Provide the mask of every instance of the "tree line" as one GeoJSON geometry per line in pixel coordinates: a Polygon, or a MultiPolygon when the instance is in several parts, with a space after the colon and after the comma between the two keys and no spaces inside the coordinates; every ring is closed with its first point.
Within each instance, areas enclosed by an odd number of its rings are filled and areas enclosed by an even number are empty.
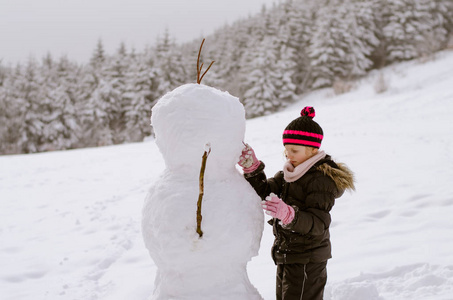
{"type": "MultiPolygon", "coordinates": [[[[202,55],[202,61],[216,61],[202,83],[227,91],[242,100],[248,118],[272,113],[284,107],[300,95],[314,89],[332,86],[339,82],[352,81],[375,69],[397,62],[431,55],[451,45],[453,32],[453,0],[288,0],[267,9],[263,7],[261,12],[217,29],[213,34],[207,36],[202,55]]],[[[130,50],[122,43],[113,54],[106,54],[101,39],[93,51],[90,61],[85,64],[78,64],[65,57],[56,59],[49,53],[41,61],[33,60],[13,66],[0,62],[0,154],[27,153],[107,145],[141,141],[152,133],[150,122],[151,108],[162,95],[180,85],[197,81],[196,58],[202,37],[187,43],[177,43],[167,31],[153,45],[140,51],[130,50]]]]}

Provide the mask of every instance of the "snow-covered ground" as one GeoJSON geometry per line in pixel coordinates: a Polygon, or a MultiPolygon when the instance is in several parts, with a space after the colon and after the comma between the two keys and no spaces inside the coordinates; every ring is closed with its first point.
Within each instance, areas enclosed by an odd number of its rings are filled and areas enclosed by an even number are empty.
{"type": "MultiPolygon", "coordinates": [[[[354,299],[453,299],[453,120],[453,51],[444,51],[428,62],[413,61],[389,67],[383,71],[390,87],[383,94],[376,94],[374,88],[379,72],[375,72],[359,82],[353,91],[336,97],[330,88],[313,92],[282,112],[247,121],[246,140],[266,164],[267,175],[272,175],[281,168],[283,161],[282,130],[307,105],[315,106],[317,114],[316,119],[324,129],[325,135],[322,148],[337,160],[346,163],[357,175],[357,192],[347,193],[338,200],[332,212],[332,230],[333,256],[328,265],[329,278],[325,299],[339,300],[354,299]]],[[[164,162],[153,140],[140,143],[100,148],[37,154],[0,157],[0,299],[11,300],[67,299],[144,300],[152,294],[156,268],[144,245],[140,229],[142,205],[148,189],[164,168],[164,162]]],[[[248,265],[249,278],[266,300],[274,299],[275,267],[269,255],[273,238],[270,226],[266,224],[259,254],[248,265]]]]}

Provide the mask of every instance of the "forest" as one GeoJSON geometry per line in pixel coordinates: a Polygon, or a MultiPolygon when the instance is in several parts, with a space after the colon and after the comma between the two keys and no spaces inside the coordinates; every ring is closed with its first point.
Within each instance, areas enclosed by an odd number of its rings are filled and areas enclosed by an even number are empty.
{"type": "Polygon", "coordinates": [[[167,92],[183,84],[197,82],[197,56],[202,39],[206,38],[201,60],[207,64],[215,62],[203,80],[204,84],[226,91],[239,98],[245,107],[247,119],[276,112],[314,89],[333,87],[335,92],[346,92],[354,81],[371,71],[402,61],[416,59],[428,60],[438,51],[453,47],[453,0],[287,0],[268,8],[263,7],[261,12],[216,29],[214,33],[187,43],[178,43],[166,30],[154,45],[141,50],[129,49],[123,42],[113,54],[106,53],[101,39],[94,47],[90,61],[83,64],[77,63],[66,57],[54,58],[50,52],[39,61],[32,59],[12,66],[0,60],[0,154],[17,154],[100,146],[142,141],[153,134],[150,122],[151,110],[156,101],[167,92]]]}

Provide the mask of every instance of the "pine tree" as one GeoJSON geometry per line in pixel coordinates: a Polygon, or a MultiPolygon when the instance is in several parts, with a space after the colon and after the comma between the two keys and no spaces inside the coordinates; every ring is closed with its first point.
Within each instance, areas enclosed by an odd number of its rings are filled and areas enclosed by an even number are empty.
{"type": "MultiPolygon", "coordinates": [[[[216,61],[212,68],[213,75],[211,74],[211,70],[206,82],[210,85],[213,81],[214,86],[227,91],[233,95],[240,97],[242,97],[242,94],[240,90],[241,78],[238,74],[241,74],[241,70],[242,66],[245,62],[244,58],[245,58],[248,47],[251,47],[252,42],[250,42],[251,22],[251,18],[234,22],[231,26],[225,27],[222,31],[214,35],[215,38],[212,42],[217,51],[208,52],[208,57],[212,57],[212,59],[216,61]]],[[[207,38],[208,45],[211,43],[211,38],[207,38]]]]}
{"type": "Polygon", "coordinates": [[[347,77],[352,78],[365,75],[373,64],[370,57],[379,44],[378,31],[373,19],[373,11],[370,3],[358,0],[354,0],[350,2],[346,1],[342,6],[343,10],[341,15],[344,20],[344,35],[347,40],[348,47],[345,51],[346,55],[345,59],[347,63],[347,77]]]}
{"type": "Polygon", "coordinates": [[[40,114],[36,116],[42,127],[41,135],[39,137],[39,143],[37,151],[45,151],[71,148],[73,140],[71,137],[76,127],[71,120],[74,114],[74,107],[69,98],[64,87],[62,74],[58,72],[58,67],[54,62],[49,53],[43,60],[42,68],[39,71],[43,79],[41,89],[42,96],[37,107],[40,114]]]}
{"type": "Polygon", "coordinates": [[[15,115],[14,117],[17,127],[13,129],[16,130],[20,136],[17,140],[17,147],[23,153],[31,153],[39,151],[40,141],[43,134],[43,124],[40,118],[41,110],[41,102],[43,98],[41,89],[43,81],[39,73],[39,67],[37,63],[34,59],[30,59],[24,69],[19,65],[16,71],[17,76],[14,81],[12,100],[16,102],[15,107],[15,115]]]}
{"type": "Polygon", "coordinates": [[[150,123],[151,109],[159,97],[156,93],[155,89],[157,78],[157,71],[154,67],[154,61],[150,58],[143,55],[134,58],[126,78],[127,83],[125,97],[130,98],[127,102],[125,131],[128,141],[136,142],[141,141],[147,136],[151,135],[151,127],[150,123]]]}
{"type": "Polygon", "coordinates": [[[274,8],[271,16],[272,30],[268,31],[271,38],[274,49],[276,56],[276,60],[274,68],[274,74],[276,90],[276,95],[280,103],[280,107],[285,107],[286,105],[294,100],[296,88],[292,80],[296,71],[296,50],[291,45],[292,34],[287,11],[285,6],[279,6],[274,8]]]}
{"type": "Polygon", "coordinates": [[[117,128],[118,116],[121,111],[119,103],[120,98],[117,91],[113,88],[112,83],[104,79],[101,79],[97,87],[90,98],[89,106],[92,111],[93,118],[90,123],[93,138],[96,140],[96,146],[101,146],[114,144],[117,141],[111,128],[117,128]]]}
{"type": "Polygon", "coordinates": [[[312,87],[315,88],[330,86],[334,83],[335,78],[340,77],[345,77],[347,74],[346,62],[344,61],[345,53],[348,47],[347,41],[344,36],[344,32],[342,28],[342,24],[343,20],[338,12],[339,10],[338,6],[329,5],[320,9],[316,18],[315,31],[312,38],[309,50],[309,54],[311,59],[313,82],[312,87]]]}
{"type": "Polygon", "coordinates": [[[23,121],[27,107],[27,103],[21,96],[19,92],[20,85],[19,84],[23,75],[23,68],[19,63],[14,69],[11,69],[2,84],[0,90],[0,94],[1,136],[2,143],[1,148],[2,153],[10,154],[19,153],[23,153],[21,139],[23,135],[23,128],[24,130],[23,121]]]}
{"type": "Polygon", "coordinates": [[[83,130],[83,137],[84,143],[93,146],[107,145],[121,143],[124,141],[125,112],[123,100],[122,96],[125,89],[125,77],[128,63],[125,59],[126,53],[124,45],[120,45],[119,49],[113,57],[105,57],[101,42],[99,42],[94,52],[89,66],[85,69],[82,84],[86,92],[82,99],[83,105],[81,123],[83,130]]]}
{"type": "Polygon", "coordinates": [[[423,1],[427,8],[430,16],[427,21],[429,25],[427,31],[423,32],[424,41],[419,46],[419,55],[423,56],[427,56],[446,47],[448,45],[449,35],[451,31],[449,33],[449,26],[453,20],[453,1],[447,0],[436,0],[432,1],[423,1]]]}
{"type": "Polygon", "coordinates": [[[163,38],[158,40],[156,48],[156,60],[155,58],[157,72],[159,80],[159,84],[157,88],[157,92],[159,95],[163,95],[174,88],[187,82],[187,76],[182,57],[182,51],[177,47],[175,42],[171,40],[170,34],[166,30],[163,38]]]}
{"type": "Polygon", "coordinates": [[[243,100],[247,117],[253,117],[268,114],[275,111],[282,105],[278,97],[278,93],[276,83],[276,75],[275,71],[276,61],[276,55],[273,47],[271,47],[271,39],[264,39],[259,47],[254,51],[254,55],[245,67],[244,74],[248,74],[243,78],[242,89],[245,91],[243,100]]]}
{"type": "Polygon", "coordinates": [[[94,51],[90,60],[90,65],[96,69],[99,69],[104,63],[106,59],[105,54],[105,52],[102,40],[100,38],[97,43],[95,51],[94,51]]]}
{"type": "Polygon", "coordinates": [[[3,85],[7,77],[9,72],[8,68],[7,68],[2,64],[2,60],[0,60],[0,86],[4,86],[3,85]]]}
{"type": "Polygon", "coordinates": [[[81,101],[80,96],[79,77],[78,79],[79,69],[77,65],[70,62],[67,57],[62,56],[55,67],[55,71],[57,75],[58,85],[57,89],[55,91],[55,95],[58,100],[58,119],[60,130],[58,136],[58,142],[53,144],[58,146],[58,149],[67,149],[76,147],[81,133],[80,120],[78,115],[77,104],[81,101]]]}
{"type": "Polygon", "coordinates": [[[98,99],[109,100],[103,104],[109,113],[107,117],[108,121],[108,125],[111,135],[113,144],[117,144],[125,142],[127,140],[127,136],[125,136],[126,116],[126,110],[129,105],[131,100],[127,92],[127,76],[131,64],[131,60],[128,54],[124,43],[121,43],[117,53],[112,58],[107,65],[103,79],[106,84],[105,84],[103,88],[112,88],[108,93],[109,96],[105,98],[102,97],[98,99]]]}
{"type": "Polygon", "coordinates": [[[275,81],[276,89],[276,93],[280,103],[280,108],[287,106],[289,103],[293,102],[296,96],[296,85],[294,84],[292,79],[294,76],[296,64],[293,59],[294,57],[294,49],[290,48],[285,45],[282,45],[279,50],[279,58],[276,64],[275,71],[276,83],[275,81]]]}
{"type": "Polygon", "coordinates": [[[9,68],[4,67],[0,60],[0,141],[1,139],[0,148],[0,154],[4,154],[15,153],[14,148],[15,141],[12,129],[8,124],[10,120],[10,115],[12,112],[10,106],[13,102],[9,94],[10,86],[10,80],[12,77],[9,68]]]}
{"type": "Polygon", "coordinates": [[[108,59],[105,54],[104,46],[101,39],[99,39],[91,57],[89,64],[81,68],[79,78],[78,88],[79,92],[78,100],[75,104],[81,129],[78,143],[80,147],[93,147],[101,145],[107,145],[112,144],[112,139],[108,122],[104,112],[102,111],[104,104],[99,104],[96,100],[103,97],[100,96],[101,83],[104,84],[107,71],[108,59]]]}
{"type": "Polygon", "coordinates": [[[313,75],[315,79],[313,86],[315,88],[327,86],[331,86],[337,79],[344,79],[349,80],[363,75],[370,69],[373,64],[370,57],[374,50],[379,45],[379,41],[376,35],[376,28],[372,18],[372,11],[367,3],[351,1],[346,1],[335,6],[331,5],[321,10],[320,14],[317,18],[317,29],[312,39],[311,50],[310,55],[312,59],[313,75]]]}
{"type": "Polygon", "coordinates": [[[379,69],[387,65],[387,41],[385,37],[384,30],[385,25],[387,22],[388,16],[390,13],[387,5],[386,4],[386,0],[368,0],[364,3],[371,10],[371,14],[368,21],[373,23],[375,28],[375,35],[378,41],[378,43],[372,52],[369,57],[373,64],[372,68],[376,68],[379,69]]]}
{"type": "Polygon", "coordinates": [[[249,41],[248,46],[254,47],[263,41],[264,38],[269,35],[269,31],[267,31],[273,27],[270,20],[270,15],[267,11],[264,4],[260,13],[250,19],[249,36],[249,41]]]}
{"type": "Polygon", "coordinates": [[[444,21],[445,19],[444,26],[447,32],[447,38],[451,40],[453,46],[453,1],[449,0],[435,0],[436,6],[439,7],[439,11],[441,11],[444,21]]]}
{"type": "Polygon", "coordinates": [[[101,123],[101,120],[98,119],[95,113],[96,107],[92,97],[99,85],[101,80],[102,67],[95,68],[91,64],[81,68],[78,81],[79,81],[77,90],[79,91],[75,106],[78,116],[80,128],[80,132],[78,136],[78,147],[93,147],[98,145],[99,139],[99,132],[104,130],[106,125],[101,123]]]}
{"type": "Polygon", "coordinates": [[[309,82],[311,73],[310,57],[308,51],[311,38],[311,34],[314,30],[312,25],[313,21],[313,13],[310,6],[305,2],[293,0],[285,1],[283,8],[285,12],[284,17],[287,18],[288,36],[287,45],[291,52],[289,59],[291,59],[294,64],[294,72],[292,76],[292,81],[296,87],[295,94],[302,94],[312,82],[309,82]]]}
{"type": "MultiPolygon", "coordinates": [[[[386,21],[387,22],[384,28],[384,34],[387,41],[387,54],[390,62],[413,59],[422,55],[426,55],[426,51],[430,52],[432,50],[427,50],[434,41],[441,39],[446,33],[436,19],[440,16],[436,12],[434,16],[431,7],[433,3],[428,0],[419,0],[415,1],[409,0],[388,0],[388,8],[390,13],[386,21]]],[[[439,48],[438,45],[433,48],[439,48]]]]}

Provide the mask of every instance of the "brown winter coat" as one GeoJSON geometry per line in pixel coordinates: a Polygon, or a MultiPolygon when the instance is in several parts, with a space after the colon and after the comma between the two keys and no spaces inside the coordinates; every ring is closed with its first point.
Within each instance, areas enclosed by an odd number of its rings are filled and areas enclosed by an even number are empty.
{"type": "Polygon", "coordinates": [[[295,217],[291,223],[283,226],[277,219],[270,220],[275,238],[272,250],[272,256],[276,264],[285,264],[298,263],[302,264],[324,262],[331,258],[331,248],[329,228],[331,221],[330,211],[335,203],[335,199],[340,197],[346,189],[354,189],[354,181],[352,172],[343,164],[337,164],[328,155],[318,162],[299,179],[291,183],[284,181],[283,171],[277,172],[274,177],[267,179],[264,170],[264,162],[255,171],[244,175],[260,197],[264,200],[270,193],[274,193],[282,199],[285,203],[295,208],[295,217]]]}

